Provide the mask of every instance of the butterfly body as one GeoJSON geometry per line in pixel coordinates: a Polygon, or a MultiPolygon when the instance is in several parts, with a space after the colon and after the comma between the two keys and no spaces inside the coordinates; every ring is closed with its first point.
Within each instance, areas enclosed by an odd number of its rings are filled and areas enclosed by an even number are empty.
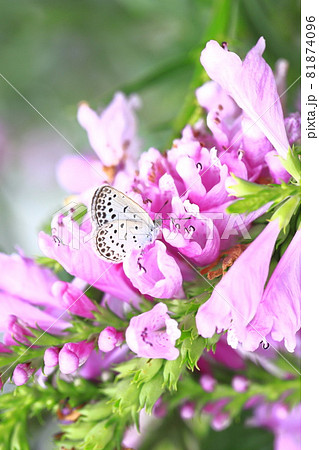
{"type": "Polygon", "coordinates": [[[91,209],[94,228],[93,247],[97,254],[102,258],[114,263],[120,263],[132,249],[142,249],[147,245],[155,240],[159,229],[158,222],[152,220],[148,214],[138,204],[121,192],[108,185],[103,185],[96,190],[93,196],[91,209]]]}

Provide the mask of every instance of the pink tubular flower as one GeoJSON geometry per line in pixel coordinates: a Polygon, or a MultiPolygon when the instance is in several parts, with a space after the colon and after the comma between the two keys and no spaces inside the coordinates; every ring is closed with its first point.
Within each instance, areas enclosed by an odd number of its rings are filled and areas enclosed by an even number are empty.
{"type": "Polygon", "coordinates": [[[301,440],[301,431],[300,427],[301,413],[301,408],[300,404],[296,406],[289,411],[288,407],[282,403],[278,402],[273,404],[262,404],[255,409],[253,418],[249,420],[248,424],[251,425],[260,427],[261,426],[269,429],[275,434],[274,450],[300,450],[301,440]]]}
{"type": "MultiPolygon", "coordinates": [[[[10,339],[10,345],[16,345],[12,340],[11,335],[16,335],[18,323],[25,329],[28,326],[34,327],[38,326],[43,329],[50,327],[51,331],[59,333],[69,325],[64,321],[58,318],[61,312],[60,308],[51,292],[52,284],[58,280],[55,275],[48,269],[40,266],[30,259],[19,254],[7,255],[0,253],[0,271],[5,275],[0,278],[0,331],[5,333],[5,339],[10,339]],[[12,322],[12,316],[19,318],[12,322]],[[15,324],[14,329],[9,328],[15,324]],[[19,319],[23,319],[22,323],[19,319]]],[[[28,335],[29,331],[22,334],[28,335]]],[[[19,332],[17,336],[19,338],[19,332]]]]}
{"type": "Polygon", "coordinates": [[[56,298],[60,301],[61,307],[67,309],[70,313],[75,314],[82,317],[94,319],[94,316],[92,312],[96,310],[96,308],[90,299],[79,289],[71,283],[60,281],[58,281],[53,284],[52,288],[52,292],[56,298]]]}
{"type": "Polygon", "coordinates": [[[238,342],[242,343],[245,350],[253,351],[257,349],[261,339],[267,336],[270,332],[273,339],[277,341],[285,340],[285,344],[288,351],[293,351],[296,344],[295,335],[300,327],[300,231],[298,231],[277,266],[264,290],[267,278],[271,256],[280,229],[277,220],[269,223],[263,231],[238,259],[216,287],[210,299],[200,307],[195,321],[200,334],[205,337],[211,337],[217,328],[217,332],[228,328],[228,342],[236,347],[238,342]],[[240,295],[238,295],[238,287],[240,287],[240,295]]]}
{"type": "Polygon", "coordinates": [[[62,373],[66,374],[70,374],[74,372],[87,361],[87,360],[94,348],[94,342],[90,342],[82,341],[83,342],[72,343],[68,343],[64,345],[59,353],[59,366],[62,373]]]}
{"type": "Polygon", "coordinates": [[[178,357],[179,352],[175,345],[176,340],[180,337],[181,332],[178,328],[178,323],[169,317],[167,306],[162,303],[158,303],[149,311],[132,318],[126,332],[126,341],[130,349],[140,357],[149,358],[161,358],[169,360],[173,360],[178,357]]]}
{"type": "Polygon", "coordinates": [[[203,305],[199,309],[196,319],[197,327],[201,335],[205,337],[211,337],[217,328],[219,332],[230,327],[232,318],[236,323],[242,323],[244,327],[251,321],[255,314],[263,293],[263,289],[268,273],[269,264],[275,242],[280,230],[279,226],[277,222],[270,222],[264,230],[236,261],[214,290],[210,299],[203,305]],[[238,295],[238,290],[240,286],[240,295],[238,295]],[[258,266],[255,264],[258,257],[258,266]],[[256,247],[258,251],[256,254],[256,247]]]}
{"type": "Polygon", "coordinates": [[[149,245],[141,255],[140,250],[133,250],[129,256],[123,261],[123,268],[125,273],[132,283],[142,294],[146,294],[158,298],[165,298],[178,297],[182,295],[182,277],[180,269],[175,259],[167,253],[166,245],[157,239],[153,244],[149,245]]]}
{"type": "Polygon", "coordinates": [[[10,294],[23,299],[29,303],[32,304],[48,306],[54,306],[56,302],[51,292],[51,286],[58,279],[49,269],[42,267],[29,258],[26,257],[21,254],[17,254],[7,255],[0,252],[0,271],[5,273],[7,275],[0,278],[0,290],[4,292],[9,292],[10,294]],[[37,289],[33,289],[36,284],[37,289]]]}
{"type": "Polygon", "coordinates": [[[127,153],[131,157],[136,152],[138,143],[136,139],[136,121],[134,111],[139,105],[139,101],[137,97],[133,96],[127,99],[121,92],[115,94],[114,98],[108,107],[102,113],[100,117],[85,103],[81,103],[78,111],[78,120],[82,127],[87,131],[89,140],[92,147],[104,165],[108,167],[113,166],[117,166],[124,158],[127,153]]]}
{"type": "MultiPolygon", "coordinates": [[[[88,239],[91,229],[85,229],[72,220],[67,216],[61,219],[56,215],[51,223],[53,236],[52,237],[41,231],[39,235],[39,246],[45,255],[59,262],[65,269],[69,273],[85,281],[89,284],[93,284],[96,288],[109,293],[120,300],[137,305],[139,301],[139,297],[133,287],[130,281],[125,275],[121,265],[115,265],[102,260],[95,255],[91,244],[88,239]],[[56,233],[64,237],[61,240],[54,237],[56,233]]],[[[87,225],[87,220],[84,224],[87,225]]]]}
{"type": "Polygon", "coordinates": [[[85,160],[83,157],[76,155],[65,155],[59,162],[56,171],[57,180],[62,187],[67,191],[73,193],[80,193],[94,186],[98,186],[105,179],[107,179],[107,172],[103,168],[102,163],[98,160],[89,155],[85,155],[85,160]]]}
{"type": "Polygon", "coordinates": [[[234,99],[237,104],[269,140],[280,155],[285,158],[289,147],[285,129],[283,115],[280,101],[277,91],[274,76],[270,68],[262,57],[265,47],[265,42],[264,38],[260,38],[255,46],[249,51],[243,63],[237,55],[220,46],[216,41],[209,41],[202,53],[201,58],[201,62],[210,77],[214,80],[234,99]]]}
{"type": "Polygon", "coordinates": [[[266,287],[260,307],[260,314],[256,314],[256,320],[253,320],[251,325],[258,329],[261,325],[263,320],[263,314],[266,314],[273,318],[271,329],[271,336],[274,340],[279,342],[283,340],[288,351],[293,352],[296,346],[296,334],[300,328],[301,276],[300,270],[301,262],[301,231],[298,230],[276,267],[266,287]]]}
{"type": "Polygon", "coordinates": [[[34,372],[35,369],[31,368],[29,363],[25,363],[21,364],[18,364],[14,370],[13,372],[12,379],[16,386],[20,386],[26,383],[30,377],[31,377],[34,372]]]}
{"type": "Polygon", "coordinates": [[[172,246],[178,249],[180,253],[189,258],[195,263],[199,265],[204,265],[217,258],[220,248],[220,240],[217,228],[212,220],[199,213],[199,206],[190,204],[189,200],[182,202],[179,197],[172,198],[172,210],[171,219],[166,227],[163,228],[163,236],[166,242],[172,246]]]}

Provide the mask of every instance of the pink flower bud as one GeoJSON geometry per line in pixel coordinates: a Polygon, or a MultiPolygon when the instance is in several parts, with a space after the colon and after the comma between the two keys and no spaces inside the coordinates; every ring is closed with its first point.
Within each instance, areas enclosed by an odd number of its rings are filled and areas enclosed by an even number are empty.
{"type": "Polygon", "coordinates": [[[217,431],[221,431],[225,429],[229,426],[231,422],[229,414],[225,412],[220,412],[214,416],[211,422],[211,426],[213,429],[217,431]]]}
{"type": "Polygon", "coordinates": [[[44,363],[46,367],[55,367],[59,362],[59,355],[60,349],[56,347],[51,347],[47,349],[46,350],[44,354],[44,363]]]}
{"type": "Polygon", "coordinates": [[[87,360],[94,348],[94,342],[89,342],[83,341],[76,343],[68,343],[64,345],[59,353],[59,366],[62,373],[66,374],[70,374],[76,371],[78,367],[83,365],[87,360]]]}
{"type": "Polygon", "coordinates": [[[166,416],[167,412],[167,408],[163,401],[161,397],[155,402],[154,406],[153,411],[154,416],[158,418],[162,418],[166,416]]]}
{"type": "Polygon", "coordinates": [[[123,337],[122,333],[117,331],[114,327],[109,326],[104,329],[100,334],[98,340],[98,346],[100,350],[104,352],[108,352],[112,350],[123,341],[123,337]]]}
{"type": "Polygon", "coordinates": [[[8,348],[0,342],[0,353],[12,353],[10,349],[8,348]]]}
{"type": "Polygon", "coordinates": [[[234,390],[241,393],[242,392],[246,392],[249,386],[249,382],[248,379],[242,376],[236,376],[232,379],[232,383],[231,383],[234,390]]]}
{"type": "Polygon", "coordinates": [[[216,381],[211,375],[207,374],[203,374],[200,378],[200,384],[204,391],[205,390],[207,392],[211,392],[213,391],[215,387],[217,382],[216,381]]]}
{"type": "Polygon", "coordinates": [[[4,343],[7,345],[18,345],[17,341],[27,345],[30,344],[26,336],[33,336],[31,332],[26,328],[26,324],[15,315],[9,315],[7,321],[6,331],[4,337],[4,343]]]}
{"type": "Polygon", "coordinates": [[[68,349],[64,346],[60,352],[59,355],[59,366],[62,373],[66,374],[70,374],[76,371],[79,366],[79,359],[77,355],[72,351],[68,349]]]}
{"type": "Polygon", "coordinates": [[[186,402],[185,404],[181,406],[180,411],[181,418],[185,420],[188,420],[193,418],[195,409],[194,404],[190,402],[186,402]]]}
{"type": "Polygon", "coordinates": [[[21,364],[18,364],[15,369],[14,369],[12,378],[14,383],[18,386],[25,384],[33,373],[34,369],[31,368],[29,363],[25,363],[21,364]]]}

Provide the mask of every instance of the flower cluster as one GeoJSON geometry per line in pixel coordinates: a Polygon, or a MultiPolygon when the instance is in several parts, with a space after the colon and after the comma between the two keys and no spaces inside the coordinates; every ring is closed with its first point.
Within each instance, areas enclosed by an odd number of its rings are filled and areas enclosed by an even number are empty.
{"type": "MultiPolygon", "coordinates": [[[[59,164],[57,174],[60,184],[72,195],[64,208],[53,216],[50,235],[42,231],[39,235],[39,246],[45,257],[36,262],[21,254],[0,255],[0,268],[7,276],[0,281],[0,329],[5,335],[0,350],[8,362],[2,375],[10,375],[16,385],[25,384],[33,376],[44,383],[59,370],[62,378],[81,377],[100,382],[112,364],[120,375],[124,364],[135,364],[136,359],[178,361],[179,365],[167,365],[163,371],[164,381],[171,383],[183,362],[200,369],[199,386],[200,409],[209,416],[213,430],[225,429],[231,422],[230,408],[232,395],[247,395],[251,383],[243,374],[250,351],[261,363],[260,342],[270,343],[275,352],[282,341],[287,351],[294,352],[300,327],[300,234],[295,221],[299,206],[299,195],[291,194],[282,200],[286,188],[298,189],[295,172],[290,170],[291,146],[300,142],[300,117],[297,112],[285,118],[277,89],[286,73],[280,73],[276,78],[262,56],[266,44],[261,37],[243,61],[225,45],[210,40],[202,52],[201,63],[211,79],[196,90],[197,101],[202,109],[201,118],[193,125],[186,125],[181,134],[164,153],[153,147],[139,155],[140,146],[135,111],[139,104],[139,98],[118,93],[99,117],[85,102],[79,106],[78,121],[87,132],[90,145],[97,155],[67,156],[59,164]],[[109,184],[125,194],[143,208],[154,222],[161,225],[157,237],[141,249],[133,248],[121,264],[114,264],[96,255],[92,241],[91,201],[94,192],[101,184],[109,184]],[[228,395],[213,397],[219,385],[210,367],[212,361],[231,368],[234,373],[228,395]],[[16,361],[8,360],[18,346],[34,352],[35,360],[30,360],[20,353],[16,361]],[[232,213],[230,208],[238,198],[248,206],[246,210],[232,213]],[[205,285],[191,301],[188,286],[199,286],[205,285]],[[286,232],[285,216],[295,220],[290,235],[286,232]],[[227,330],[227,340],[218,336],[211,351],[210,339],[227,330]],[[252,233],[256,219],[261,219],[262,231],[252,233]]],[[[285,432],[297,409],[271,418],[273,406],[261,401],[261,391],[254,405],[256,413],[250,424],[268,427],[275,431],[278,441],[286,442],[285,432]]],[[[180,415],[185,420],[192,418],[198,406],[191,394],[180,407],[180,415]]],[[[154,415],[165,416],[167,407],[161,397],[163,380],[158,380],[158,396],[154,400],[154,415]]],[[[162,370],[160,361],[150,375],[136,375],[138,383],[149,382],[162,370]]],[[[267,370],[274,370],[275,353],[268,363],[267,370]]],[[[241,403],[247,406],[252,399],[248,396],[241,403]]],[[[278,412],[283,403],[283,398],[278,398],[278,412]]],[[[277,448],[289,448],[278,444],[277,448]]]]}

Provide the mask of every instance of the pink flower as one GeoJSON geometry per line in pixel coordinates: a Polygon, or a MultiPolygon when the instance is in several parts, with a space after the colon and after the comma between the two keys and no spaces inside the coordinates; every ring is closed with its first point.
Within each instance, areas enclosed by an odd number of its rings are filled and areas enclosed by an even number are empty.
{"type": "Polygon", "coordinates": [[[14,315],[10,315],[7,320],[6,331],[4,337],[4,343],[7,345],[16,345],[20,342],[26,345],[31,345],[27,338],[29,336],[33,336],[31,332],[27,328],[27,324],[20,319],[19,319],[14,315]]]}
{"type": "Polygon", "coordinates": [[[71,283],[60,281],[56,281],[52,287],[52,291],[53,295],[57,298],[63,308],[67,309],[69,313],[75,314],[82,317],[94,319],[94,316],[91,312],[96,310],[95,306],[89,298],[78,288],[71,283]]]}
{"type": "Polygon", "coordinates": [[[26,257],[21,254],[17,254],[8,255],[0,253],[0,272],[6,275],[0,278],[0,291],[7,292],[14,296],[18,297],[31,304],[50,306],[56,306],[56,301],[51,292],[51,287],[57,278],[50,270],[39,265],[29,258],[26,257]],[[36,284],[37,289],[33,289],[36,284]]]}
{"type": "Polygon", "coordinates": [[[208,414],[212,416],[211,425],[212,428],[217,431],[221,431],[229,426],[231,422],[230,416],[228,412],[224,411],[224,407],[228,404],[229,400],[228,398],[222,398],[214,402],[207,403],[203,408],[203,412],[208,414]]]}
{"type": "MultiPolygon", "coordinates": [[[[301,300],[301,275],[300,271],[301,261],[301,231],[298,230],[276,267],[266,287],[260,307],[260,312],[252,322],[251,326],[257,329],[262,326],[263,320],[263,316],[266,315],[272,318],[272,322],[270,330],[271,337],[276,341],[280,342],[283,340],[288,351],[294,351],[296,344],[297,333],[300,328],[301,320],[300,314],[301,300]]],[[[252,334],[256,334],[253,329],[252,334]]]]}
{"type": "Polygon", "coordinates": [[[70,374],[74,372],[87,361],[87,360],[94,348],[94,342],[89,342],[83,341],[81,342],[64,344],[64,345],[59,353],[59,366],[62,373],[66,374],[70,374]]]}
{"type": "Polygon", "coordinates": [[[217,381],[209,374],[203,374],[202,376],[201,374],[199,381],[202,388],[207,392],[213,392],[217,383],[217,381]]]}
{"type": "Polygon", "coordinates": [[[168,254],[166,247],[163,242],[156,240],[153,244],[149,245],[142,253],[138,250],[133,250],[123,263],[123,268],[125,273],[132,283],[142,294],[146,294],[158,298],[165,298],[178,297],[182,295],[182,275],[179,267],[175,259],[168,254]]]}
{"type": "Polygon", "coordinates": [[[277,220],[269,223],[263,231],[235,262],[214,290],[210,299],[200,307],[196,317],[196,323],[200,334],[205,337],[211,337],[217,329],[217,332],[228,329],[228,341],[231,345],[236,347],[239,341],[245,350],[253,351],[257,349],[261,339],[265,338],[270,332],[273,339],[279,341],[285,338],[285,344],[288,351],[293,351],[296,344],[295,334],[300,329],[300,232],[297,233],[279,262],[264,291],[264,288],[268,275],[270,261],[275,243],[280,230],[277,220]],[[237,293],[240,286],[240,294],[237,293]]]}
{"type": "Polygon", "coordinates": [[[167,306],[162,303],[158,303],[149,311],[141,314],[132,318],[126,332],[126,340],[130,349],[140,357],[149,358],[161,358],[169,360],[173,360],[178,357],[179,352],[175,345],[176,340],[180,337],[181,333],[178,327],[178,323],[169,317],[167,306]]]}
{"type": "Polygon", "coordinates": [[[230,95],[249,118],[262,132],[269,140],[277,151],[279,155],[285,158],[289,147],[287,136],[285,130],[282,108],[277,91],[274,76],[270,68],[262,57],[265,47],[265,42],[264,38],[260,38],[255,46],[248,53],[243,61],[235,54],[222,47],[215,41],[209,41],[202,53],[201,58],[201,62],[210,77],[220,85],[228,95],[230,95]]]}
{"type": "Polygon", "coordinates": [[[299,142],[301,138],[301,117],[299,112],[298,112],[290,114],[288,117],[285,118],[285,126],[287,134],[289,141],[290,145],[296,142],[299,142]]]}
{"type": "Polygon", "coordinates": [[[211,210],[213,206],[221,204],[229,200],[227,191],[225,185],[226,178],[229,174],[227,166],[221,163],[214,148],[210,149],[201,146],[201,143],[197,141],[189,141],[183,138],[179,141],[175,141],[172,149],[168,151],[167,157],[170,164],[173,177],[182,181],[179,188],[179,194],[184,195],[187,190],[187,197],[191,203],[196,203],[199,207],[200,211],[211,210]]]}
{"type": "Polygon", "coordinates": [[[127,99],[121,92],[115,94],[114,98],[108,107],[99,116],[85,103],[80,104],[78,112],[78,120],[82,127],[87,131],[90,144],[105,166],[117,166],[124,158],[126,154],[132,157],[136,152],[138,144],[136,137],[136,121],[134,111],[139,105],[139,101],[137,97],[133,96],[127,99]]]}
{"type": "Polygon", "coordinates": [[[105,352],[109,352],[112,350],[123,341],[123,333],[117,331],[114,327],[108,326],[100,333],[98,340],[98,346],[101,351],[105,352]]]}
{"type": "Polygon", "coordinates": [[[240,393],[243,392],[247,391],[247,390],[249,386],[249,381],[246,377],[238,375],[234,376],[231,383],[234,390],[240,393]]]}
{"type": "Polygon", "coordinates": [[[59,362],[59,355],[60,349],[56,347],[50,347],[45,350],[44,357],[44,361],[45,367],[49,368],[57,366],[59,362]]]}
{"type": "Polygon", "coordinates": [[[18,364],[15,368],[13,372],[12,379],[14,383],[18,386],[25,384],[32,375],[33,374],[35,369],[31,368],[29,363],[24,363],[22,364],[18,364]]]}
{"type": "Polygon", "coordinates": [[[94,186],[100,185],[104,180],[108,179],[108,173],[103,169],[103,165],[99,160],[88,155],[84,155],[84,158],[77,155],[65,155],[59,162],[56,171],[57,180],[62,187],[67,191],[73,193],[80,193],[85,191],[94,186]]]}
{"type": "Polygon", "coordinates": [[[194,416],[195,410],[195,406],[193,402],[187,402],[183,404],[180,409],[180,414],[181,418],[185,420],[189,420],[193,418],[194,416]]]}
{"type": "MultiPolygon", "coordinates": [[[[109,293],[121,300],[137,305],[140,299],[137,293],[134,289],[129,279],[125,276],[122,266],[109,263],[97,257],[94,252],[89,237],[92,228],[79,227],[77,223],[71,220],[69,216],[62,217],[54,216],[52,223],[52,237],[41,231],[39,235],[39,247],[46,256],[56,260],[64,267],[67,272],[85,281],[89,284],[93,284],[96,288],[109,293]],[[56,239],[55,235],[60,235],[64,239],[56,239]]],[[[88,225],[86,220],[84,226],[88,225]]]]}
{"type": "Polygon", "coordinates": [[[214,146],[220,150],[224,150],[228,147],[240,128],[240,121],[238,121],[241,111],[234,101],[219,84],[214,81],[209,81],[196,90],[196,96],[199,104],[208,111],[207,122],[208,127],[212,131],[214,140],[214,146]]]}
{"type": "Polygon", "coordinates": [[[247,249],[240,256],[215,288],[209,300],[200,307],[196,317],[196,323],[200,334],[204,337],[211,337],[216,331],[219,332],[230,328],[232,320],[232,328],[236,330],[236,337],[243,343],[243,331],[256,314],[257,308],[261,300],[265,283],[267,278],[270,260],[276,240],[280,230],[278,222],[274,221],[269,223],[263,231],[247,249]]]}
{"type": "Polygon", "coordinates": [[[172,208],[171,219],[168,223],[162,230],[165,241],[172,246],[178,249],[180,253],[189,258],[195,263],[202,266],[207,264],[218,257],[220,248],[220,238],[217,228],[214,224],[213,220],[199,213],[199,206],[193,205],[187,200],[183,202],[179,197],[173,197],[172,202],[172,208]]]}
{"type": "Polygon", "coordinates": [[[59,333],[69,325],[59,317],[62,311],[57,304],[56,300],[51,291],[53,284],[57,281],[57,277],[48,269],[40,266],[30,259],[18,254],[8,255],[0,254],[0,271],[5,275],[0,278],[0,331],[6,332],[7,339],[10,339],[11,331],[7,328],[12,326],[12,316],[23,320],[25,326],[40,327],[44,329],[50,328],[51,332],[59,333]]]}
{"type": "Polygon", "coordinates": [[[216,431],[221,431],[227,428],[231,423],[231,421],[229,413],[225,412],[218,412],[213,418],[211,422],[211,427],[216,431]]]}
{"type": "Polygon", "coordinates": [[[294,407],[289,411],[288,407],[282,403],[278,402],[273,404],[263,404],[257,407],[254,412],[254,417],[247,422],[251,425],[260,427],[261,426],[268,428],[275,434],[274,450],[300,450],[301,440],[301,431],[300,427],[301,411],[301,406],[300,404],[294,407]]]}

